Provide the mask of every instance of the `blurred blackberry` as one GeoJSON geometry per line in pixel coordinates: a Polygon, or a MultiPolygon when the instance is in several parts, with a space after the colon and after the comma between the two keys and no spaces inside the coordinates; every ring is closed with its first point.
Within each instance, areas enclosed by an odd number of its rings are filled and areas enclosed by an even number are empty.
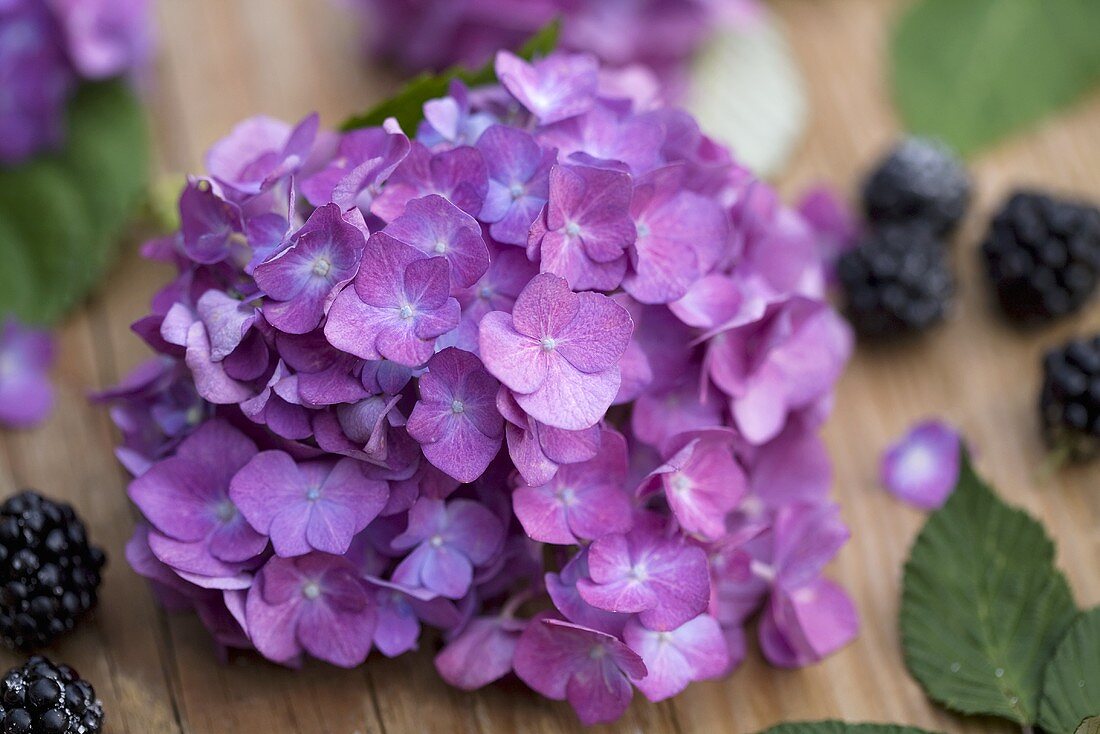
{"type": "Polygon", "coordinates": [[[950,149],[938,141],[917,137],[910,137],[903,140],[883,158],[863,183],[863,201],[866,217],[874,225],[922,222],[937,234],[945,235],[955,228],[966,212],[970,199],[971,184],[969,176],[962,163],[950,149]]]}
{"type": "Polygon", "coordinates": [[[1042,322],[1077,311],[1095,291],[1100,275],[1100,211],[1086,204],[1059,200],[1037,192],[1022,191],[1013,194],[993,219],[982,248],[987,272],[993,283],[1000,306],[1007,316],[1019,322],[1042,322]]]}
{"type": "Polygon", "coordinates": [[[1060,348],[1049,351],[1044,358],[1044,374],[1040,400],[1040,409],[1044,438],[1053,449],[1065,452],[1067,457],[1073,459],[1090,458],[1100,453],[1100,335],[1084,340],[1074,340],[1060,348]]]}
{"type": "Polygon", "coordinates": [[[4,734],[99,734],[104,716],[101,702],[97,698],[93,687],[67,665],[56,665],[44,656],[32,656],[24,665],[10,669],[0,682],[0,731],[4,734]]]}
{"type": "Polygon", "coordinates": [[[942,242],[928,229],[922,226],[895,227],[878,228],[865,236],[858,247],[845,253],[838,262],[838,276],[846,298],[845,312],[856,331],[862,336],[870,338],[886,338],[907,333],[922,331],[943,320],[948,310],[954,289],[953,280],[942,242]]]}
{"type": "Polygon", "coordinates": [[[79,617],[95,605],[105,559],[103,550],[89,545],[84,525],[69,505],[56,503],[31,491],[25,491],[6,500],[0,508],[0,635],[9,646],[25,650],[44,646],[58,636],[72,629],[79,617]]]}

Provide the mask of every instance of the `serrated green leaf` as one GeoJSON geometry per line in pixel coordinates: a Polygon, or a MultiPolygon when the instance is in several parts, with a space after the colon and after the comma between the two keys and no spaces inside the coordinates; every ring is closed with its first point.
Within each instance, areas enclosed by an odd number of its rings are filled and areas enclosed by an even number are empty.
{"type": "Polygon", "coordinates": [[[968,458],[963,465],[956,490],[944,506],[929,517],[912,548],[904,572],[900,625],[906,665],[931,698],[960,713],[1002,716],[1026,726],[1037,721],[1044,668],[1077,613],[1067,581],[1054,564],[1055,549],[1041,525],[1021,510],[1005,505],[973,471],[968,458]]]}
{"type": "Polygon", "coordinates": [[[1100,716],[1094,716],[1082,721],[1075,731],[1075,734],[1100,734],[1100,716]]]}
{"type": "MultiPolygon", "coordinates": [[[[354,116],[343,123],[342,127],[345,131],[381,125],[387,118],[394,117],[406,132],[413,133],[423,117],[423,104],[430,100],[446,96],[451,80],[460,79],[470,88],[494,83],[496,79],[493,59],[479,69],[472,70],[456,66],[437,74],[424,73],[416,77],[394,96],[380,103],[365,113],[354,116]]],[[[560,31],[560,20],[554,20],[545,26],[523,44],[517,52],[521,57],[529,60],[549,54],[556,46],[560,31]]]]}
{"type": "Polygon", "coordinates": [[[1100,606],[1080,615],[1063,638],[1045,669],[1039,719],[1042,728],[1050,734],[1068,734],[1077,731],[1083,719],[1100,716],[1100,606]]]}
{"type": "Polygon", "coordinates": [[[930,734],[927,731],[913,727],[885,724],[861,723],[850,723],[833,720],[785,723],[770,728],[761,734],[930,734]]]}
{"type": "Polygon", "coordinates": [[[49,323],[57,320],[96,284],[117,250],[118,241],[147,186],[148,168],[147,133],[143,114],[133,93],[120,81],[84,85],[71,100],[68,112],[68,138],[63,151],[37,156],[29,163],[0,171],[0,313],[12,312],[29,323],[49,323]]]}
{"type": "Polygon", "coordinates": [[[963,153],[974,151],[1069,104],[1100,79],[1100,44],[1096,43],[1096,30],[1100,25],[1100,3],[1092,0],[921,0],[902,17],[894,33],[892,45],[893,86],[902,117],[912,131],[941,138],[963,153]]]}

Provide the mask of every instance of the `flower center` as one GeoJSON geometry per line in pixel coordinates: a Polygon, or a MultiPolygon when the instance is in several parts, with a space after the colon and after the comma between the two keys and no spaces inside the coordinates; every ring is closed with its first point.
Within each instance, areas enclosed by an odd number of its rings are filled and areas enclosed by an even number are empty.
{"type": "Polygon", "coordinates": [[[316,600],[321,594],[321,590],[320,585],[316,582],[311,580],[305,583],[302,588],[302,596],[309,600],[316,600]]]}
{"type": "Polygon", "coordinates": [[[439,254],[445,254],[448,250],[448,246],[446,242],[442,241],[437,241],[434,247],[434,251],[439,254]]]}
{"type": "Polygon", "coordinates": [[[581,231],[580,225],[575,222],[570,222],[566,224],[565,229],[566,234],[572,237],[575,237],[579,235],[581,231]]]}
{"type": "MultiPolygon", "coordinates": [[[[188,425],[192,426],[196,426],[203,420],[205,412],[203,404],[199,403],[192,406],[185,412],[185,420],[188,425]]],[[[0,374],[2,374],[2,369],[0,369],[0,374]]]]}
{"type": "Polygon", "coordinates": [[[401,306],[399,310],[399,314],[400,318],[404,320],[408,320],[412,318],[413,314],[413,309],[410,305],[406,304],[401,306]]]}
{"type": "Polygon", "coordinates": [[[487,285],[480,286],[478,293],[479,297],[483,299],[488,299],[492,297],[493,291],[491,287],[487,285]]]}
{"type": "Polygon", "coordinates": [[[461,400],[457,399],[453,399],[451,407],[452,413],[457,414],[463,413],[465,409],[464,404],[461,400]]]}
{"type": "Polygon", "coordinates": [[[682,494],[688,491],[692,487],[692,483],[689,477],[682,473],[678,472],[671,478],[671,487],[675,494],[682,494]]]}
{"type": "Polygon", "coordinates": [[[576,503],[576,491],[571,487],[562,487],[555,491],[558,498],[563,505],[569,506],[576,503]]]}
{"type": "Polygon", "coordinates": [[[636,227],[637,237],[641,238],[649,236],[651,234],[651,230],[647,224],[643,222],[636,222],[636,227]]]}
{"type": "Polygon", "coordinates": [[[523,196],[524,192],[524,188],[522,184],[518,183],[513,183],[509,190],[511,196],[513,200],[517,200],[523,196]]]}
{"type": "Polygon", "coordinates": [[[444,543],[444,540],[442,536],[437,534],[430,538],[429,542],[432,547],[437,548],[441,547],[444,543]]]}
{"type": "Polygon", "coordinates": [[[776,569],[770,565],[754,559],[750,563],[750,572],[759,578],[769,583],[773,582],[776,576],[776,569]]]}
{"type": "Polygon", "coordinates": [[[556,348],[557,344],[555,339],[551,337],[544,337],[541,342],[541,346],[543,350],[547,352],[554,351],[556,348]]]}
{"type": "Polygon", "coordinates": [[[236,515],[237,510],[233,504],[229,499],[223,499],[214,507],[215,515],[221,523],[226,523],[232,520],[236,515]]]}
{"type": "Polygon", "coordinates": [[[321,491],[320,487],[311,486],[308,490],[306,494],[306,499],[312,502],[318,500],[321,496],[321,491]]]}
{"type": "Polygon", "coordinates": [[[632,566],[629,572],[629,576],[633,579],[639,581],[644,581],[648,579],[648,571],[643,564],[638,563],[632,566]]]}
{"type": "Polygon", "coordinates": [[[591,659],[596,660],[602,659],[606,656],[607,652],[603,645],[597,645],[590,649],[589,655],[591,659]]]}
{"type": "Polygon", "coordinates": [[[321,277],[325,277],[330,273],[332,266],[330,260],[324,257],[320,257],[314,263],[312,271],[314,275],[321,277]]]}

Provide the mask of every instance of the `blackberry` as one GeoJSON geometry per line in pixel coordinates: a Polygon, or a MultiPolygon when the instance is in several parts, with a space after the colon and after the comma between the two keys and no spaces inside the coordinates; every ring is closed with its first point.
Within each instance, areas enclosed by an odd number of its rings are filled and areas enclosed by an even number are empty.
{"type": "Polygon", "coordinates": [[[1078,459],[1090,458],[1100,453],[1100,334],[1086,340],[1073,340],[1060,348],[1051,350],[1044,356],[1044,375],[1040,398],[1040,411],[1044,437],[1049,445],[1057,451],[1064,452],[1067,458],[1078,459]]]}
{"type": "Polygon", "coordinates": [[[864,237],[858,247],[845,253],[838,262],[837,272],[846,300],[846,313],[856,331],[863,337],[884,338],[910,332],[919,332],[943,320],[949,307],[954,288],[953,278],[946,260],[945,247],[932,231],[922,226],[887,227],[874,230],[864,237]]]}
{"type": "Polygon", "coordinates": [[[80,678],[76,671],[66,665],[57,665],[45,657],[33,655],[24,665],[10,669],[0,681],[0,731],[4,734],[96,734],[101,731],[104,716],[102,706],[91,684],[80,678]]]}
{"type": "Polygon", "coordinates": [[[946,234],[955,228],[966,212],[970,200],[971,186],[969,175],[961,162],[949,148],[935,140],[917,137],[910,137],[903,140],[883,158],[863,183],[863,202],[866,215],[871,224],[892,224],[922,222],[938,234],[946,234]]]}
{"type": "Polygon", "coordinates": [[[0,508],[0,636],[11,647],[26,650],[46,645],[56,637],[71,630],[79,617],[95,605],[105,557],[101,549],[89,545],[84,525],[69,505],[56,503],[31,491],[25,491],[7,499],[0,508]]]}
{"type": "Polygon", "coordinates": [[[982,248],[987,273],[992,281],[1001,308],[1008,317],[1019,322],[1042,322],[1077,311],[1095,290],[1100,276],[1100,210],[1082,203],[1055,199],[1039,192],[1021,191],[1012,195],[993,219],[982,248]]]}

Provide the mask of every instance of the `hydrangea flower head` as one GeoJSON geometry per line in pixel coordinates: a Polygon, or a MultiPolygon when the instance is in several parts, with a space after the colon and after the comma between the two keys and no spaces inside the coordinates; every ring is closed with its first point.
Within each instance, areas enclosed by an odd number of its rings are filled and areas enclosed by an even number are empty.
{"type": "Polygon", "coordinates": [[[131,561],[173,608],[193,608],[221,646],[254,648],[271,661],[294,666],[305,656],[356,666],[374,649],[389,657],[416,649],[430,627],[445,641],[435,665],[446,681],[466,690],[515,674],[542,695],[569,702],[584,722],[612,721],[627,707],[634,690],[660,701],[695,681],[723,675],[745,658],[747,626],[758,616],[762,651],[775,665],[806,665],[848,643],[859,621],[844,591],[822,574],[848,535],[828,497],[831,472],[819,433],[850,346],[848,331],[823,298],[822,233],[700,131],[689,115],[609,85],[591,57],[558,53],[530,63],[502,53],[499,83],[471,89],[457,83],[427,106],[416,131],[402,131],[393,119],[373,128],[330,134],[311,115],[295,125],[261,117],[245,122],[212,148],[205,174],[191,179],[181,197],[181,232],[146,246],[146,253],[179,269],[134,328],[159,356],[104,396],[124,437],[118,455],[135,475],[130,494],[144,517],[131,545],[131,561]]]}

